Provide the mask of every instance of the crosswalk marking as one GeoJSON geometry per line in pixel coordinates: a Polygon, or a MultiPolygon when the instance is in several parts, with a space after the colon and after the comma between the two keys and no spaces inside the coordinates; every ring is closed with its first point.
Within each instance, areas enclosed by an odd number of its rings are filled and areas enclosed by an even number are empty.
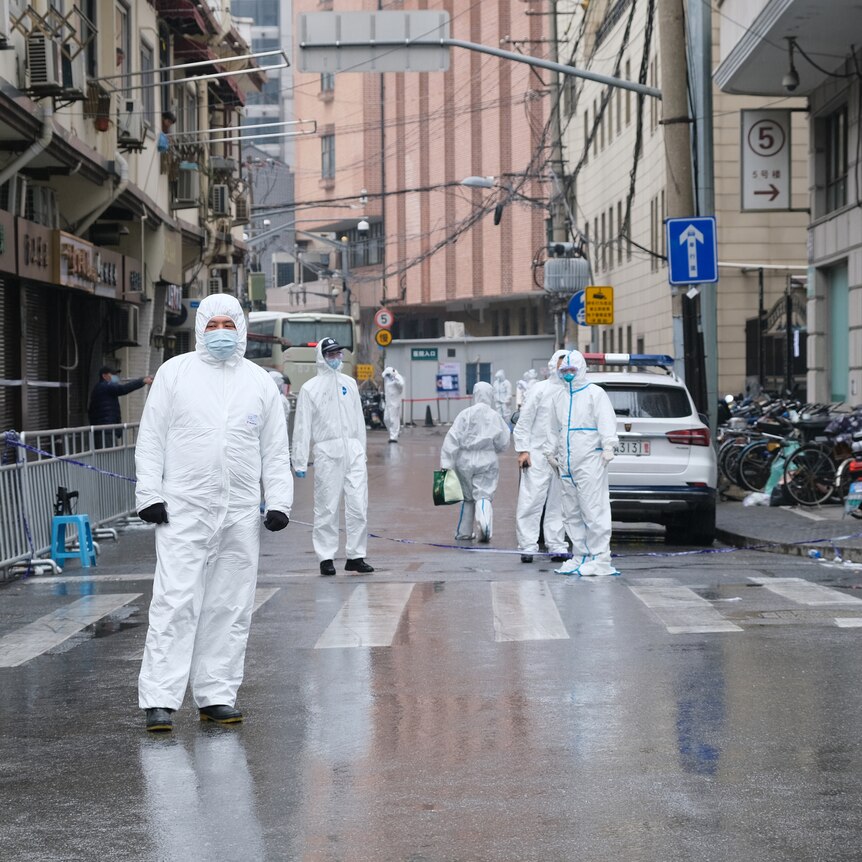
{"type": "Polygon", "coordinates": [[[359,584],[315,644],[315,648],[378,647],[391,645],[403,612],[413,589],[414,584],[379,583],[373,585],[359,584]]]}
{"type": "Polygon", "coordinates": [[[140,597],[140,593],[110,594],[86,596],[60,608],[0,638],[0,667],[16,667],[59,645],[94,622],[140,597]]]}
{"type": "MultiPolygon", "coordinates": [[[[278,592],[281,588],[257,588],[255,591],[255,598],[252,613],[254,614],[258,609],[278,592]]],[[[122,660],[140,662],[143,660],[144,649],[141,647],[133,652],[119,657],[122,660]]]]}
{"type": "Polygon", "coordinates": [[[682,586],[673,578],[646,578],[640,580],[637,586],[630,586],[631,591],[649,608],[653,611],[670,634],[693,633],[730,632],[742,631],[741,627],[723,618],[708,601],[700,596],[692,589],[682,586]]]}
{"type": "Polygon", "coordinates": [[[519,581],[515,582],[491,582],[491,590],[495,641],[500,642],[534,640],[569,639],[568,634],[546,581],[519,581]]]}
{"type": "Polygon", "coordinates": [[[750,581],[796,603],[811,606],[838,604],[854,605],[859,606],[862,600],[837,590],[807,581],[801,578],[767,578],[749,577],[750,581]]]}
{"type": "Polygon", "coordinates": [[[253,614],[265,603],[277,593],[280,588],[257,588],[255,592],[255,599],[252,611],[253,614]]]}

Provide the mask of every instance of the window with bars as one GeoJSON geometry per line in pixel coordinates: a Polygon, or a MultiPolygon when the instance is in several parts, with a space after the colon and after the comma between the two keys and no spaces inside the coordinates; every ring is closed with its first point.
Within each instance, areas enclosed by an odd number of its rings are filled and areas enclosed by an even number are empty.
{"type": "Polygon", "coordinates": [[[847,204],[847,183],[848,165],[847,142],[847,106],[844,105],[825,118],[823,122],[825,135],[825,212],[830,212],[847,204]]]}
{"type": "Polygon", "coordinates": [[[321,179],[334,179],[335,175],[335,138],[334,134],[321,135],[321,179]]]}

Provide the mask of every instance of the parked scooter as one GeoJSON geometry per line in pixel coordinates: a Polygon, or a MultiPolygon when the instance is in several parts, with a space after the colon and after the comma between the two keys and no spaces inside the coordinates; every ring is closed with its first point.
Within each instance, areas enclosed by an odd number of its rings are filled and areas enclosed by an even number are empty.
{"type": "Polygon", "coordinates": [[[359,392],[363,413],[365,423],[367,428],[373,430],[383,427],[383,410],[384,400],[382,394],[374,383],[370,381],[364,381],[360,386],[359,392]]]}

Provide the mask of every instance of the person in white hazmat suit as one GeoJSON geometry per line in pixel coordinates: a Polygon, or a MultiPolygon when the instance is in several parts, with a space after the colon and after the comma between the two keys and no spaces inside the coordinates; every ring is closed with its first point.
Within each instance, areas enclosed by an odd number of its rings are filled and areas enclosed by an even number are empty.
{"type": "Polygon", "coordinates": [[[535,369],[528,369],[518,381],[516,385],[516,407],[519,411],[523,405],[528,391],[537,381],[538,376],[535,369]]]}
{"type": "Polygon", "coordinates": [[[260,485],[262,479],[267,507],[264,527],[275,532],[287,526],[294,497],[284,413],[268,372],[243,357],[246,344],[246,322],[239,302],[232,296],[217,294],[204,298],[196,314],[196,350],[167,360],[157,372],[143,412],[136,447],[136,509],[143,520],[154,524],[157,560],[146,643],[139,679],[139,705],[146,710],[148,731],[170,731],[173,712],[181,706],[188,683],[202,719],[230,725],[243,719],[234,702],[242,677],[258,569],[260,520],[260,485]]]}
{"type": "Polygon", "coordinates": [[[516,514],[516,533],[522,562],[531,563],[539,548],[538,541],[543,508],[545,512],[544,523],[545,544],[553,562],[561,563],[569,558],[562,512],[560,479],[556,470],[549,464],[544,452],[552,442],[551,438],[553,394],[563,386],[557,374],[557,363],[568,353],[564,349],[554,353],[548,363],[549,377],[536,383],[529,391],[513,431],[513,440],[521,471],[516,514]]]}
{"type": "Polygon", "coordinates": [[[456,539],[475,539],[477,534],[474,530],[474,521],[480,542],[489,542],[492,536],[493,524],[492,502],[499,478],[499,455],[508,447],[510,436],[509,426],[495,410],[492,386],[486,382],[477,382],[473,390],[473,404],[458,414],[444,440],[441,453],[441,466],[445,469],[454,469],[458,475],[464,496],[456,529],[456,539]]]}
{"type": "Polygon", "coordinates": [[[280,402],[283,410],[286,427],[288,426],[291,409],[290,402],[284,393],[284,376],[279,372],[274,370],[269,372],[270,376],[274,382],[278,390],[280,402]]]}
{"type": "Polygon", "coordinates": [[[555,439],[554,445],[548,452],[548,459],[559,471],[561,479],[564,525],[573,546],[573,558],[556,571],[561,574],[587,576],[619,574],[611,562],[610,543],[612,529],[608,474],[608,465],[614,457],[614,448],[618,441],[614,408],[608,396],[600,386],[587,382],[586,361],[580,352],[574,350],[567,353],[560,362],[557,373],[564,384],[553,392],[551,421],[555,439]]]}
{"type": "Polygon", "coordinates": [[[385,401],[383,419],[389,434],[389,443],[396,443],[400,434],[402,410],[402,400],[405,382],[403,376],[394,368],[390,366],[383,370],[384,396],[385,401]]]}
{"type": "Polygon", "coordinates": [[[334,563],[339,544],[338,512],[342,493],[344,497],[347,560],[344,571],[369,574],[375,570],[365,559],[367,543],[367,482],[366,429],[356,381],[341,372],[343,348],[332,338],[326,337],[317,344],[317,376],[307,381],[299,391],[294,425],[293,458],[296,477],[305,478],[312,444],[315,468],[313,546],[319,562],[321,576],[336,575],[334,563]]]}
{"type": "Polygon", "coordinates": [[[494,379],[492,384],[494,392],[494,400],[496,408],[505,422],[509,423],[512,415],[512,387],[511,382],[507,379],[504,370],[500,369],[495,372],[494,379]]]}

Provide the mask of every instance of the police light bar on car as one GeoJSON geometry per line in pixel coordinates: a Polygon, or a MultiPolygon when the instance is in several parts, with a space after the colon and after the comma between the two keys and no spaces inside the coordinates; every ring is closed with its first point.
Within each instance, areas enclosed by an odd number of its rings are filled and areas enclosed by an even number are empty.
{"type": "Polygon", "coordinates": [[[655,354],[602,353],[584,353],[584,358],[588,364],[609,365],[648,366],[672,367],[674,363],[673,358],[667,355],[655,354]]]}

